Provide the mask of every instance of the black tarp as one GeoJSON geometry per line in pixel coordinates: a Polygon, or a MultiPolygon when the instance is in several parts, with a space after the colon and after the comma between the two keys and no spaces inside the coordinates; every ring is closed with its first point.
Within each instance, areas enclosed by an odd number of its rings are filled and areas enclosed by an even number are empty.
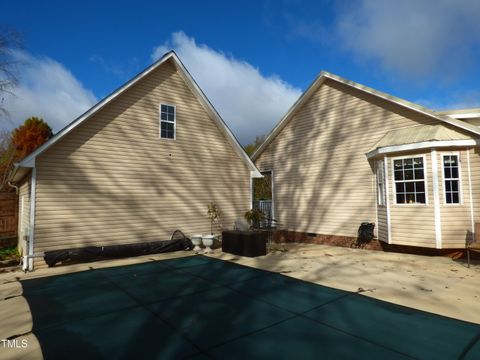
{"type": "Polygon", "coordinates": [[[72,261],[79,262],[83,262],[92,261],[104,258],[117,258],[137,256],[150,254],[170,252],[184,250],[191,250],[193,246],[190,239],[185,236],[181,231],[178,230],[173,233],[171,240],[128,244],[97,247],[92,246],[81,248],[69,249],[65,249],[45,252],[44,259],[48,266],[51,267],[60,262],[72,261]]]}

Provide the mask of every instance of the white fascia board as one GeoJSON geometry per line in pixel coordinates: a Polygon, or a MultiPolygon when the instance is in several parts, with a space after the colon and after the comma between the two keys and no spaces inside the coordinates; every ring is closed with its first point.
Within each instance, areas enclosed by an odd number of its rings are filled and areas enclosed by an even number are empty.
{"type": "Polygon", "coordinates": [[[369,152],[366,155],[367,159],[369,159],[379,155],[384,154],[399,152],[414,150],[429,148],[448,147],[476,146],[478,141],[471,139],[472,140],[467,139],[465,140],[455,140],[435,141],[431,141],[391,146],[379,148],[369,152]]]}
{"type": "Polygon", "coordinates": [[[480,118],[480,113],[461,114],[460,114],[461,113],[457,114],[450,114],[446,116],[452,117],[458,119],[465,119],[476,118],[480,118]]]}
{"type": "Polygon", "coordinates": [[[31,159],[28,155],[28,157],[18,163],[15,164],[16,167],[30,168],[34,168],[35,167],[35,163],[36,157],[31,157],[31,159]]]}
{"type": "Polygon", "coordinates": [[[94,114],[137,82],[169,59],[173,57],[174,52],[172,51],[165,54],[165,55],[142,72],[106,97],[58,132],[55,136],[43,144],[19,163],[19,167],[35,167],[35,158],[67,134],[94,114]]]}

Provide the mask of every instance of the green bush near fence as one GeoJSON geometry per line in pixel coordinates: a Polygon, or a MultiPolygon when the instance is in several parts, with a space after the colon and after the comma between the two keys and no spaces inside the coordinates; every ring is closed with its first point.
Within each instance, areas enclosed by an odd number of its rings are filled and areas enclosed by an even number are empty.
{"type": "Polygon", "coordinates": [[[18,258],[19,257],[19,253],[17,247],[15,246],[10,246],[8,247],[0,248],[0,260],[5,260],[18,258]]]}

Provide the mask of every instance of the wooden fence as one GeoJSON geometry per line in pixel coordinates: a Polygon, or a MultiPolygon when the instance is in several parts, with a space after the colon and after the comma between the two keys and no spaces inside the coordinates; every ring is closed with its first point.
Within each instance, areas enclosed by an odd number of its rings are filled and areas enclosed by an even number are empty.
{"type": "Polygon", "coordinates": [[[9,238],[17,236],[18,210],[18,196],[14,193],[8,193],[0,192],[0,238],[9,238]]]}

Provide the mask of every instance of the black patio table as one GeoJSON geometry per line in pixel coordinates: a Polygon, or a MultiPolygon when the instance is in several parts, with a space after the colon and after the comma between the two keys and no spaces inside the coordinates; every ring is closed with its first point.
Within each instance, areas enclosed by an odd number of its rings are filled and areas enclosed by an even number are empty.
{"type": "Polygon", "coordinates": [[[222,251],[236,255],[251,257],[254,257],[266,255],[267,251],[266,247],[267,237],[267,233],[260,231],[244,231],[235,230],[231,231],[222,231],[222,251]]]}

